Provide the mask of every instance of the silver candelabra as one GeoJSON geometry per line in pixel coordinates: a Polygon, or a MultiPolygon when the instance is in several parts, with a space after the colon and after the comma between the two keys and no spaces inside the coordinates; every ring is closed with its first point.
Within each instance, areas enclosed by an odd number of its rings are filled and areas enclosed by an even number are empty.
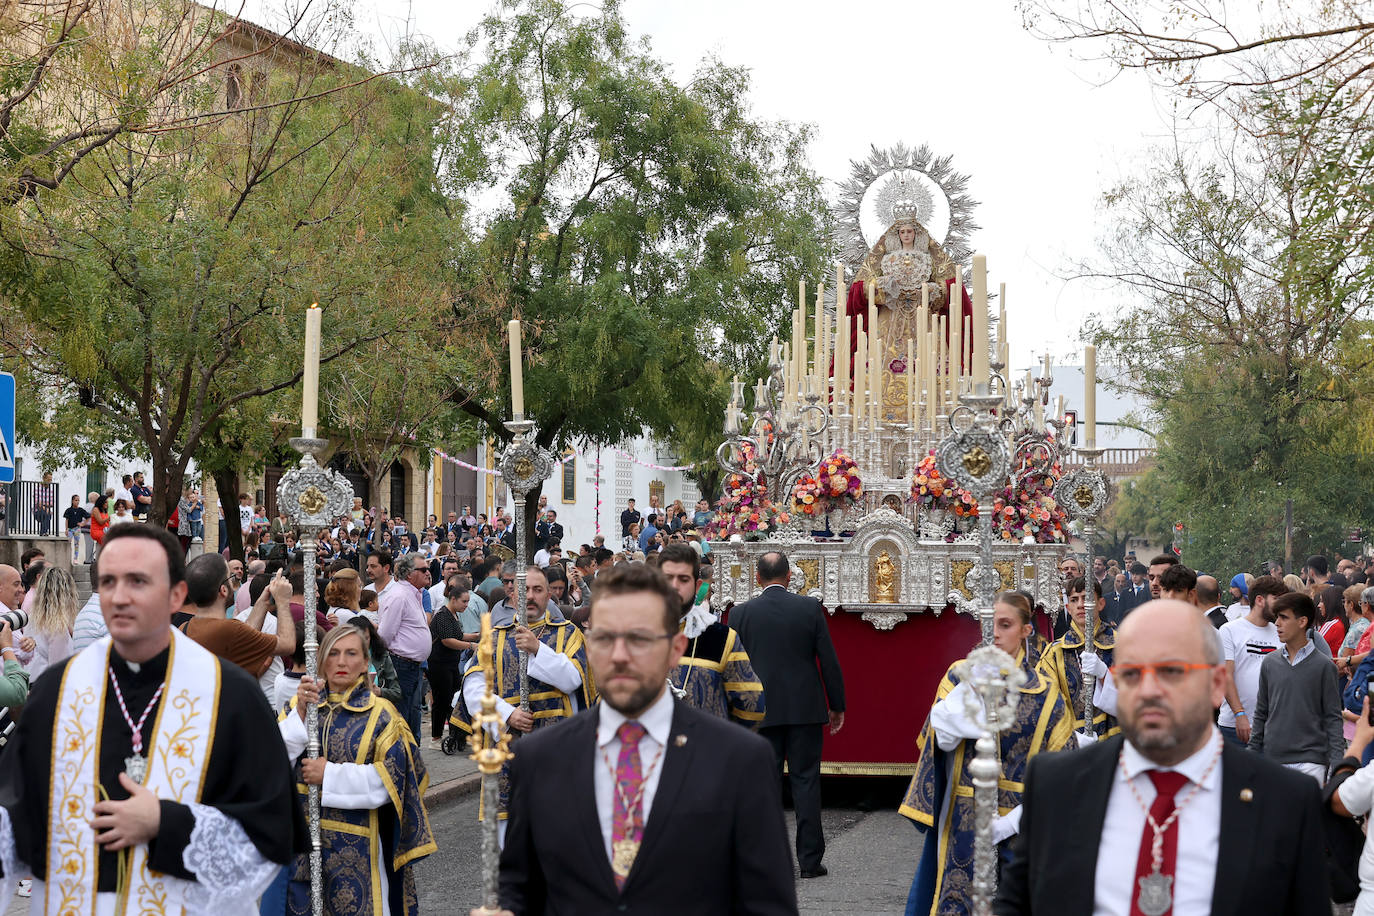
{"type": "MultiPolygon", "coordinates": [[[[514,618],[518,626],[528,626],[525,597],[527,560],[525,542],[524,519],[526,499],[529,492],[551,476],[555,460],[548,451],[538,446],[534,440],[535,423],[520,416],[503,424],[512,434],[513,438],[501,455],[498,466],[505,484],[512,492],[515,505],[516,587],[514,618]]],[[[529,713],[528,654],[522,649],[518,649],[520,708],[529,713]]]]}
{"type": "Polygon", "coordinates": [[[824,456],[822,438],[829,425],[829,410],[819,404],[820,395],[813,391],[805,395],[806,404],[787,403],[783,396],[782,364],[775,357],[769,364],[769,379],[756,386],[755,406],[747,426],[742,426],[735,413],[740,391],[733,392],[724,430],[727,437],[717,449],[717,459],[723,469],[757,483],[761,475],[769,489],[769,498],[778,506],[787,498],[796,480],[809,470],[815,468],[824,456]]]}
{"type": "MultiPolygon", "coordinates": [[[[278,486],[277,501],[299,531],[298,548],[302,551],[304,566],[304,646],[307,674],[318,683],[318,646],[314,616],[317,602],[316,566],[319,532],[330,527],[337,518],[347,513],[354,495],[351,484],[336,471],[324,468],[317,463],[316,454],[328,446],[328,439],[292,438],[289,444],[303,455],[299,466],[284,475],[278,486]]],[[[310,862],[312,913],[316,916],[324,915],[320,797],[320,785],[310,785],[308,789],[308,821],[311,841],[310,862]]],[[[307,758],[319,758],[321,750],[317,706],[312,704],[306,710],[305,723],[308,739],[307,758]]],[[[291,626],[289,618],[278,626],[291,626]]]]}
{"type": "MultiPolygon", "coordinates": [[[[960,487],[971,492],[978,501],[980,557],[965,580],[974,596],[973,609],[980,622],[983,646],[991,645],[993,637],[993,606],[1002,578],[993,565],[992,536],[992,492],[1006,484],[1012,455],[999,419],[993,412],[1004,400],[1003,394],[993,392],[995,385],[983,384],[959,397],[960,403],[948,420],[951,432],[940,441],[936,449],[937,466],[960,487]],[[971,423],[961,431],[957,425],[962,417],[971,418],[971,423]]],[[[957,605],[968,606],[961,593],[954,589],[948,598],[957,605]]]]}

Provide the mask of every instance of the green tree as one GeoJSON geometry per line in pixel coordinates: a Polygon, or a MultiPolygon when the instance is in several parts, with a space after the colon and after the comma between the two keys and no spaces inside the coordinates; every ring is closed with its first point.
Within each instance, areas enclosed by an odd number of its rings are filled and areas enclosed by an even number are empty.
{"type": "MultiPolygon", "coordinates": [[[[686,84],[676,83],[646,43],[631,38],[615,1],[590,11],[554,0],[503,3],[468,39],[485,58],[448,89],[456,111],[447,138],[445,189],[474,206],[475,240],[456,261],[454,319],[461,336],[490,357],[461,378],[454,401],[501,442],[510,403],[503,342],[505,319],[519,316],[525,323],[526,413],[538,421],[539,444],[557,448],[576,440],[610,444],[648,431],[687,453],[701,453],[701,441],[718,437],[730,373],[761,366],[767,341],[787,321],[797,278],[819,276],[830,254],[827,207],[805,157],[810,129],[757,119],[749,112],[747,72],[707,60],[686,84]]],[[[537,493],[530,497],[524,530],[531,532],[537,493]]]]}
{"type": "MultiPolygon", "coordinates": [[[[316,300],[324,307],[324,360],[328,362],[406,322],[410,300],[393,297],[395,289],[424,290],[431,301],[440,297],[443,202],[433,188],[432,135],[440,107],[393,80],[372,80],[367,72],[324,55],[296,50],[245,83],[265,104],[214,124],[163,133],[119,135],[79,162],[68,180],[0,212],[4,259],[3,318],[9,328],[5,348],[39,384],[41,422],[25,429],[51,463],[72,455],[72,443],[61,434],[97,418],[107,438],[132,443],[152,458],[155,521],[164,521],[175,504],[188,463],[204,448],[212,468],[233,457],[229,447],[260,446],[266,423],[275,437],[298,421],[292,398],[270,401],[281,413],[244,416],[259,427],[246,432],[236,416],[258,400],[284,394],[300,381],[303,307],[316,300]]],[[[168,104],[203,111],[218,86],[187,80],[168,104]]]]}
{"type": "Polygon", "coordinates": [[[1292,499],[1296,523],[1292,548],[1298,553],[1338,550],[1345,527],[1374,517],[1374,499],[1361,483],[1374,469],[1368,438],[1371,354],[1368,315],[1374,261],[1369,228],[1374,200],[1368,192],[1374,137],[1367,121],[1339,96],[1352,90],[1338,82],[1280,95],[1257,93],[1251,97],[1249,130],[1218,132],[1216,143],[1162,154],[1153,169],[1106,195],[1115,229],[1103,242],[1102,258],[1081,271],[1130,291],[1143,306],[1127,319],[1098,317],[1088,330],[1125,368],[1127,383],[1148,400],[1157,415],[1158,469],[1148,478],[1153,507],[1141,507],[1138,522],[1183,522],[1188,534],[1185,560],[1208,571],[1254,570],[1262,559],[1284,552],[1284,505],[1292,499]]]}

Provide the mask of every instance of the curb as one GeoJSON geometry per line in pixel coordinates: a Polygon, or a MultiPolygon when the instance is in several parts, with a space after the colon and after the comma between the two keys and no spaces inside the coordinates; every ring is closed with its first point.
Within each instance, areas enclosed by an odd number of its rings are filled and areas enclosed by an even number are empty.
{"type": "Polygon", "coordinates": [[[433,808],[466,797],[475,793],[479,790],[481,777],[480,773],[474,772],[430,787],[424,797],[424,802],[427,808],[433,808]]]}

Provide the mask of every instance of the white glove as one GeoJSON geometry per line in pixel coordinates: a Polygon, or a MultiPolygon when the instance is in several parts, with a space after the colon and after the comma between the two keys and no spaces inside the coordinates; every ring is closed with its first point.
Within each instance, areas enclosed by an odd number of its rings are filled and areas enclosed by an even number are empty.
{"type": "Polygon", "coordinates": [[[1085,648],[1080,655],[1080,662],[1081,670],[1086,674],[1090,674],[1099,680],[1107,676],[1109,669],[1097,654],[1085,648]]]}
{"type": "Polygon", "coordinates": [[[950,751],[964,739],[976,739],[982,735],[985,716],[980,705],[976,720],[968,715],[969,698],[977,699],[968,683],[960,683],[947,696],[932,706],[930,717],[931,726],[934,730],[941,750],[950,751]]]}
{"type": "Polygon", "coordinates": [[[1095,743],[1097,739],[1096,735],[1089,731],[1084,730],[1075,732],[1079,748],[1081,749],[1095,743]]]}
{"type": "Polygon", "coordinates": [[[1023,806],[1017,805],[1006,814],[995,817],[992,823],[992,832],[994,843],[999,844],[1013,836],[1018,835],[1023,806]]]}

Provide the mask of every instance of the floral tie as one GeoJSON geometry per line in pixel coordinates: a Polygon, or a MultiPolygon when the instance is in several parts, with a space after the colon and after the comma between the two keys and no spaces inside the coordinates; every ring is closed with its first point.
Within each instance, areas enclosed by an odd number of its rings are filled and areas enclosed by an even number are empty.
{"type": "Polygon", "coordinates": [[[612,868],[618,890],[623,888],[638,851],[643,834],[643,819],[640,814],[642,798],[643,776],[638,744],[647,731],[638,721],[625,721],[616,732],[621,744],[616,767],[612,831],[612,868]]]}

